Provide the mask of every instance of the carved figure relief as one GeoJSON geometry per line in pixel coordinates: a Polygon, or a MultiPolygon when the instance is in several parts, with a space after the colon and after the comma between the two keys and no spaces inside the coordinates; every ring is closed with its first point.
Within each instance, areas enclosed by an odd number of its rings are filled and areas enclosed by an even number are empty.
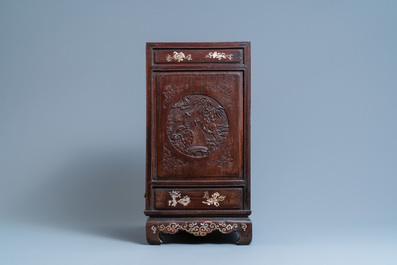
{"type": "Polygon", "coordinates": [[[213,205],[217,207],[219,207],[220,204],[218,203],[225,200],[226,196],[221,196],[219,192],[217,192],[213,193],[211,197],[209,197],[209,191],[205,192],[203,198],[207,199],[206,201],[202,201],[203,204],[209,205],[213,205]]]}
{"type": "Polygon", "coordinates": [[[189,55],[185,56],[186,55],[182,52],[178,52],[174,51],[172,56],[169,54],[167,55],[166,60],[169,62],[173,60],[180,62],[184,60],[184,59],[191,60],[192,60],[191,54],[187,54],[189,55]]]}
{"type": "Polygon", "coordinates": [[[188,205],[191,201],[190,197],[187,195],[186,195],[183,197],[181,198],[181,194],[181,192],[179,191],[171,191],[169,193],[172,199],[168,201],[169,206],[176,207],[178,202],[184,206],[188,206],[188,205]],[[180,198],[182,199],[177,200],[177,198],[179,198],[180,198]]]}
{"type": "Polygon", "coordinates": [[[220,148],[226,140],[229,128],[228,118],[225,110],[221,104],[211,97],[204,95],[190,95],[182,98],[173,106],[168,115],[167,120],[167,133],[170,141],[178,151],[190,157],[206,157],[220,148]]]}

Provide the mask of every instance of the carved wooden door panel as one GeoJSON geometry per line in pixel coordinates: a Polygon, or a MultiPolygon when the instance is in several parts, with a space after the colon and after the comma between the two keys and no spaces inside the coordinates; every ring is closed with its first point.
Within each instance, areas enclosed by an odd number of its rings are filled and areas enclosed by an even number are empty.
{"type": "Polygon", "coordinates": [[[156,144],[158,162],[156,175],[160,178],[172,179],[177,178],[196,178],[200,179],[211,178],[242,178],[242,149],[243,141],[242,137],[243,125],[242,109],[243,103],[243,77],[241,72],[219,72],[203,71],[201,72],[187,72],[157,73],[155,77],[156,83],[155,87],[156,93],[158,121],[156,144]]]}
{"type": "Polygon", "coordinates": [[[252,224],[248,217],[251,213],[250,206],[250,42],[224,42],[222,43],[147,43],[147,141],[146,164],[146,207],[145,214],[149,216],[146,226],[147,239],[150,244],[161,244],[161,233],[171,234],[182,231],[202,236],[217,230],[223,233],[239,232],[240,238],[237,244],[247,244],[251,242],[252,224]]]}

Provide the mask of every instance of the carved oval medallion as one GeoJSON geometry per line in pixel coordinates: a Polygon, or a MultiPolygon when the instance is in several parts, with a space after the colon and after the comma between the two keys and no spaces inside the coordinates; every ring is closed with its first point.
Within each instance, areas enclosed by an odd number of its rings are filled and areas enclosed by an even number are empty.
{"type": "Polygon", "coordinates": [[[219,149],[225,141],[228,133],[229,125],[226,112],[222,105],[214,99],[205,95],[190,95],[184,97],[177,102],[170,111],[167,118],[167,132],[169,139],[176,149],[187,156],[194,157],[204,157],[209,155],[219,149]]]}

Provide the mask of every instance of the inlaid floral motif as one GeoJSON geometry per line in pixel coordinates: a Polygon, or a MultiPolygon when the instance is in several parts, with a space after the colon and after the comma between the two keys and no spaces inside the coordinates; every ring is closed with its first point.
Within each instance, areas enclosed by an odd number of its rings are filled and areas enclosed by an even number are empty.
{"type": "Polygon", "coordinates": [[[171,191],[169,193],[172,199],[168,201],[168,205],[174,207],[176,207],[178,203],[182,204],[184,206],[188,206],[188,205],[191,201],[190,197],[187,195],[183,196],[182,198],[181,197],[182,196],[180,191],[171,191]],[[177,200],[177,198],[180,198],[181,198],[181,199],[177,200]]]}
{"type": "Polygon", "coordinates": [[[202,201],[203,204],[210,205],[215,205],[213,206],[218,207],[220,206],[219,202],[224,201],[226,197],[227,196],[223,196],[218,192],[216,192],[211,195],[211,197],[209,196],[209,192],[207,191],[208,192],[204,192],[204,194],[203,198],[207,199],[206,201],[202,201]]]}
{"type": "Polygon", "coordinates": [[[207,56],[206,54],[206,58],[212,58],[220,60],[225,59],[233,60],[232,59],[233,55],[231,54],[220,53],[216,51],[212,52],[209,52],[207,56]]]}
{"type": "Polygon", "coordinates": [[[179,224],[175,222],[170,223],[167,225],[162,224],[157,226],[160,231],[167,234],[174,234],[181,230],[181,231],[185,231],[196,236],[206,236],[207,234],[217,230],[224,234],[227,234],[232,232],[237,231],[238,227],[237,223],[230,224],[222,222],[217,223],[210,221],[200,222],[202,223],[192,222],[186,222],[183,224],[179,224]]]}
{"type": "Polygon", "coordinates": [[[167,55],[166,60],[169,62],[173,60],[178,61],[176,62],[180,62],[184,60],[184,59],[191,60],[192,60],[191,54],[186,55],[182,52],[178,52],[174,51],[172,56],[169,54],[167,55]]]}

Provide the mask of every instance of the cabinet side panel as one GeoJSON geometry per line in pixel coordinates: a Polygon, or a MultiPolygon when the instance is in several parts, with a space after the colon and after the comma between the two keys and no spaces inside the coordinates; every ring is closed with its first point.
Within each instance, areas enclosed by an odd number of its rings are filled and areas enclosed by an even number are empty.
{"type": "Polygon", "coordinates": [[[244,178],[246,182],[244,204],[246,210],[251,210],[251,204],[250,200],[251,196],[251,155],[251,94],[251,51],[250,42],[244,43],[245,48],[244,50],[245,54],[244,54],[246,69],[244,72],[244,178]]]}
{"type": "Polygon", "coordinates": [[[147,43],[146,46],[146,184],[145,195],[146,199],[145,202],[145,207],[147,211],[150,205],[151,177],[151,159],[152,155],[151,151],[152,127],[152,121],[151,117],[152,115],[151,111],[152,107],[152,103],[151,96],[152,92],[151,88],[152,84],[152,55],[153,47],[156,44],[151,44],[147,43]]]}

